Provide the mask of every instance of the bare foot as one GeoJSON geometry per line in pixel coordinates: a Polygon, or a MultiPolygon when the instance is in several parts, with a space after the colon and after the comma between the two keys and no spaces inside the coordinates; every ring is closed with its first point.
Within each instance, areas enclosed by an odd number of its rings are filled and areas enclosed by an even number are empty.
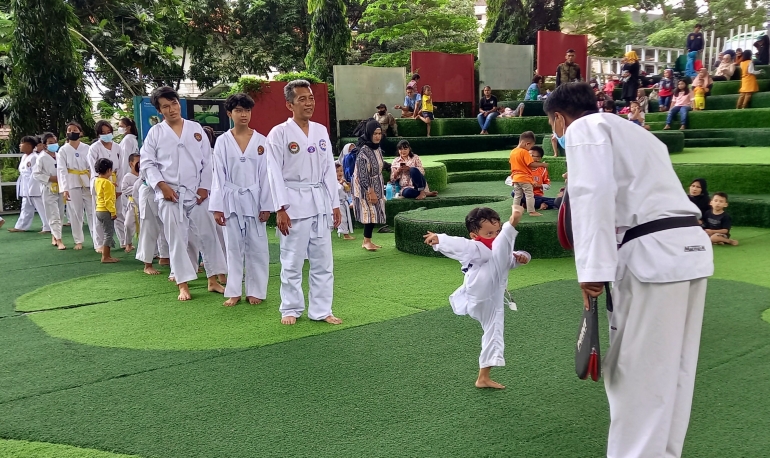
{"type": "Polygon", "coordinates": [[[179,291],[178,300],[181,301],[186,301],[191,299],[191,295],[189,291],[188,285],[185,283],[183,283],[178,285],[179,291]]]}
{"type": "Polygon", "coordinates": [[[421,191],[417,197],[416,196],[415,200],[422,200],[426,198],[426,193],[423,191],[421,191]]]}
{"type": "Polygon", "coordinates": [[[355,240],[355,237],[348,234],[343,234],[343,237],[341,237],[345,240],[355,240]]]}
{"type": "Polygon", "coordinates": [[[95,252],[100,253],[102,253],[102,247],[97,247],[96,249],[95,247],[95,252]]]}
{"type": "Polygon", "coordinates": [[[49,230],[42,230],[38,233],[43,234],[48,234],[52,232],[49,230]]]}
{"type": "Polygon", "coordinates": [[[174,282],[175,284],[176,280],[174,276],[169,276],[168,279],[169,282],[174,282]]]}
{"type": "Polygon", "coordinates": [[[686,128],[683,124],[680,128],[680,130],[686,130],[686,128]]]}
{"type": "Polygon", "coordinates": [[[116,263],[120,261],[116,258],[110,257],[108,258],[102,258],[101,263],[116,263]]]}
{"type": "Polygon", "coordinates": [[[215,277],[212,277],[208,279],[208,291],[211,292],[215,292],[220,294],[224,294],[225,289],[222,285],[218,283],[215,277]]]}
{"type": "Polygon", "coordinates": [[[725,241],[727,242],[725,243],[729,244],[733,246],[736,246],[740,243],[737,240],[729,239],[725,241]]]}
{"type": "Polygon", "coordinates": [[[126,245],[125,250],[126,253],[128,253],[132,252],[134,248],[133,245],[126,245]]]}
{"type": "Polygon", "coordinates": [[[331,315],[326,318],[323,321],[330,324],[337,325],[342,324],[342,320],[332,315],[331,315]]]}
{"type": "Polygon", "coordinates": [[[670,125],[666,125],[663,130],[669,130],[671,129],[670,125]]]}
{"type": "Polygon", "coordinates": [[[74,250],[82,250],[83,246],[81,243],[77,243],[76,245],[75,243],[74,250]]]}
{"type": "Polygon", "coordinates": [[[223,304],[223,306],[227,307],[231,307],[236,305],[241,299],[240,295],[239,297],[232,297],[227,299],[223,304]]]}
{"type": "Polygon", "coordinates": [[[58,240],[56,243],[57,249],[61,251],[62,250],[66,250],[66,247],[61,240],[58,240]]]}
{"type": "Polygon", "coordinates": [[[370,242],[365,242],[362,246],[362,248],[366,249],[368,251],[375,251],[378,249],[376,245],[370,242]]]}
{"type": "Polygon", "coordinates": [[[438,196],[438,192],[434,191],[430,191],[432,192],[427,192],[425,193],[427,197],[436,197],[438,196]]]}
{"type": "Polygon", "coordinates": [[[296,318],[292,316],[285,316],[287,317],[282,317],[281,322],[281,324],[288,325],[294,325],[296,322],[296,318]]]}
{"type": "Polygon", "coordinates": [[[150,263],[149,265],[145,264],[145,266],[143,270],[144,273],[150,275],[159,275],[161,271],[156,270],[150,263]]]}
{"type": "Polygon", "coordinates": [[[159,265],[164,266],[170,266],[170,259],[168,258],[159,258],[159,265]]]}
{"type": "MultiPolygon", "coordinates": [[[[10,228],[12,229],[8,229],[8,232],[15,233],[22,232],[26,232],[26,231],[14,228],[10,228]]],[[[43,233],[42,231],[39,233],[43,233]]]]}
{"type": "Polygon", "coordinates": [[[383,247],[381,246],[376,244],[372,244],[376,247],[374,248],[380,249],[383,247]]]}
{"type": "Polygon", "coordinates": [[[476,383],[475,381],[475,386],[478,388],[484,388],[503,389],[506,387],[505,386],[494,381],[490,379],[477,379],[476,383]]]}
{"type": "Polygon", "coordinates": [[[57,240],[52,236],[51,242],[52,246],[57,246],[58,244],[57,245],[57,240]]]}
{"type": "Polygon", "coordinates": [[[546,210],[548,209],[548,205],[546,203],[542,203],[539,209],[540,210],[546,210]]]}
{"type": "Polygon", "coordinates": [[[263,300],[252,296],[247,296],[247,299],[250,305],[256,305],[262,303],[263,300]]]}
{"type": "Polygon", "coordinates": [[[227,279],[226,275],[224,274],[218,274],[217,277],[218,282],[222,285],[226,285],[227,279]]]}
{"type": "Polygon", "coordinates": [[[537,212],[531,212],[530,211],[529,216],[534,217],[544,216],[541,213],[537,212]]]}

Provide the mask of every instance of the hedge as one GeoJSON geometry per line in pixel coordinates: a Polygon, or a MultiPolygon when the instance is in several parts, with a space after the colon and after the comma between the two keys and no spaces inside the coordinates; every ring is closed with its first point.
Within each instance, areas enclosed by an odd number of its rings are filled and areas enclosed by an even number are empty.
{"type": "MultiPolygon", "coordinates": [[[[770,108],[757,108],[746,110],[729,110],[693,111],[688,114],[688,129],[719,129],[742,128],[765,128],[770,126],[770,108]]],[[[647,122],[658,122],[666,120],[667,113],[651,113],[647,115],[647,122]]],[[[678,125],[678,114],[672,124],[678,125]]]]}
{"type": "Polygon", "coordinates": [[[673,167],[683,186],[688,187],[695,178],[705,178],[708,184],[708,188],[711,193],[719,191],[736,194],[749,194],[753,195],[764,194],[770,194],[770,165],[758,164],[688,164],[674,163],[673,167]]]}
{"type": "MultiPolygon", "coordinates": [[[[397,249],[412,254],[424,256],[443,256],[424,244],[422,236],[427,232],[442,233],[454,236],[467,237],[468,233],[464,221],[464,216],[472,209],[480,204],[429,210],[421,209],[400,213],[395,217],[395,240],[397,249]]],[[[517,248],[528,251],[533,257],[541,259],[545,258],[568,257],[571,253],[563,249],[559,244],[556,231],[556,211],[548,211],[543,217],[536,219],[525,218],[517,228],[519,232],[516,242],[517,248]]],[[[490,202],[485,205],[495,210],[506,220],[510,217],[512,200],[507,197],[504,201],[490,202]]]]}
{"type": "MultiPolygon", "coordinates": [[[[712,96],[735,94],[738,94],[741,86],[741,80],[732,80],[730,81],[720,81],[714,82],[714,85],[711,91],[712,96]]],[[[765,92],[770,90],[770,80],[766,79],[759,79],[758,83],[760,92],[765,92]]]]}
{"type": "Polygon", "coordinates": [[[770,146],[770,128],[749,128],[745,129],[714,129],[692,130],[684,131],[685,140],[696,139],[730,139],[731,143],[727,146],[745,147],[752,146],[770,146]]]}
{"type": "MultiPolygon", "coordinates": [[[[381,145],[384,156],[396,156],[396,146],[399,140],[404,139],[408,140],[414,152],[421,156],[481,152],[513,149],[518,143],[518,135],[469,135],[465,136],[425,137],[399,137],[389,138],[381,145]]],[[[339,145],[340,149],[345,143],[356,143],[357,139],[350,137],[340,139],[339,145]]],[[[536,135],[536,142],[542,142],[544,135],[536,135]]]]}

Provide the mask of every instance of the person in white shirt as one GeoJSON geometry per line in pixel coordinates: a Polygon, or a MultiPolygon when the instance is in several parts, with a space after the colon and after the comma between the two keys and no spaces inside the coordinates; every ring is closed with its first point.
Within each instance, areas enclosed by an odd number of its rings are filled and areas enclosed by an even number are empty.
{"type": "Polygon", "coordinates": [[[292,118],[272,129],[267,138],[267,158],[270,189],[276,211],[277,229],[280,243],[281,279],[281,323],[292,326],[305,310],[304,293],[302,289],[302,271],[305,259],[310,261],[309,283],[310,287],[308,313],[310,319],[335,324],[343,322],[332,314],[333,286],[333,263],[330,228],[339,226],[341,219],[337,194],[337,181],[331,142],[325,127],[310,120],[315,110],[315,100],[309,83],[304,80],[295,80],[286,85],[284,91],[287,107],[293,114],[292,118]]]}
{"type": "Polygon", "coordinates": [[[88,161],[89,146],[81,142],[82,128],[79,123],[73,121],[67,124],[67,143],[61,147],[58,153],[57,166],[57,172],[59,180],[59,186],[64,198],[68,203],[68,212],[71,224],[71,230],[75,244],[74,249],[81,250],[84,242],[84,233],[83,229],[84,213],[88,224],[89,230],[94,233],[96,225],[94,218],[94,197],[91,192],[91,171],[88,161]]]}
{"type": "Polygon", "coordinates": [[[209,206],[209,211],[213,213],[215,221],[224,228],[228,274],[228,280],[224,294],[227,299],[223,306],[234,306],[241,300],[245,266],[245,286],[247,299],[250,304],[259,304],[266,298],[269,273],[269,254],[266,224],[273,206],[267,175],[266,152],[266,137],[249,127],[255,101],[245,93],[231,95],[224,104],[228,117],[233,120],[234,128],[221,135],[216,141],[214,149],[214,169],[209,206]]]}
{"type": "Polygon", "coordinates": [[[659,457],[677,457],[681,455],[690,415],[708,277],[714,273],[711,241],[699,225],[700,211],[688,198],[672,166],[667,147],[650,133],[613,114],[597,113],[595,95],[586,83],[560,85],[546,100],[544,108],[560,144],[566,149],[569,174],[567,189],[570,204],[577,275],[583,293],[584,305],[588,309],[589,298],[600,295],[606,282],[615,282],[612,290],[614,309],[609,315],[610,348],[604,357],[603,370],[611,417],[607,451],[608,458],[659,457]]]}
{"type": "MultiPolygon", "coordinates": [[[[521,206],[513,205],[511,218],[501,227],[501,216],[495,211],[486,207],[474,208],[466,217],[465,222],[471,238],[457,237],[429,232],[423,237],[426,243],[446,256],[461,262],[464,275],[464,284],[450,296],[449,300],[455,315],[469,315],[481,324],[483,331],[479,361],[480,370],[475,385],[478,388],[504,389],[506,387],[490,378],[491,367],[505,366],[504,351],[504,315],[509,271],[521,265],[529,263],[531,255],[525,251],[514,251],[516,237],[518,233],[515,228],[520,220],[524,210],[521,206]]],[[[515,311],[515,304],[509,305],[515,311]]]]}
{"type": "MultiPolygon", "coordinates": [[[[98,175],[97,175],[94,168],[96,161],[101,158],[109,159],[113,164],[112,174],[110,180],[116,188],[116,201],[117,217],[114,221],[114,228],[117,235],[121,248],[125,248],[124,215],[122,211],[123,207],[122,190],[120,179],[127,171],[122,165],[120,154],[120,146],[113,142],[113,127],[108,121],[102,120],[95,124],[95,130],[100,140],[93,143],[90,147],[88,155],[88,160],[91,171],[91,185],[98,175]]],[[[95,228],[91,229],[94,243],[95,251],[100,252],[104,242],[104,234],[101,226],[97,224],[95,228]]],[[[95,195],[93,198],[95,207],[95,195]]]]}
{"type": "MultiPolygon", "coordinates": [[[[138,144],[138,131],[135,122],[129,118],[124,117],[119,120],[118,134],[124,136],[120,142],[120,157],[122,162],[121,166],[126,170],[126,173],[130,173],[130,169],[128,165],[129,158],[131,154],[139,154],[140,152],[138,144]]],[[[128,189],[124,191],[128,194],[128,189]]]]}
{"type": "Polygon", "coordinates": [[[222,248],[217,236],[213,217],[208,211],[208,204],[202,205],[208,198],[213,173],[211,147],[200,124],[182,118],[178,93],[169,87],[159,87],[151,93],[151,102],[164,117],[164,121],[152,127],[142,145],[140,156],[140,169],[148,184],[155,192],[159,215],[169,246],[172,273],[179,289],[179,301],[191,300],[188,283],[197,278],[197,260],[192,263],[187,251],[189,242],[201,249],[210,292],[224,293],[224,288],[217,280],[217,276],[226,274],[227,268],[222,248]]]}
{"type": "MultiPolygon", "coordinates": [[[[55,152],[46,147],[39,155],[33,171],[33,178],[44,185],[43,192],[43,201],[52,236],[52,245],[56,246],[59,250],[65,250],[66,248],[62,241],[62,223],[59,206],[61,199],[59,191],[55,152]]],[[[43,145],[58,143],[55,135],[49,132],[42,135],[43,145]]],[[[28,143],[32,143],[26,136],[23,142],[28,143]]]]}
{"type": "Polygon", "coordinates": [[[23,138],[19,146],[21,153],[25,155],[20,159],[19,169],[19,176],[17,180],[16,187],[17,196],[22,199],[21,211],[14,228],[7,230],[10,232],[25,232],[30,229],[36,211],[40,216],[43,226],[42,233],[50,232],[50,228],[46,217],[42,196],[43,185],[32,177],[34,167],[39,155],[34,151],[38,143],[35,137],[28,136],[23,138]]]}
{"type": "Polygon", "coordinates": [[[121,186],[124,191],[125,200],[124,213],[124,227],[125,233],[124,238],[126,242],[125,252],[129,253],[134,250],[133,239],[139,232],[139,210],[137,204],[137,196],[134,192],[136,183],[139,177],[139,153],[131,153],[128,158],[128,171],[122,179],[121,186]]]}

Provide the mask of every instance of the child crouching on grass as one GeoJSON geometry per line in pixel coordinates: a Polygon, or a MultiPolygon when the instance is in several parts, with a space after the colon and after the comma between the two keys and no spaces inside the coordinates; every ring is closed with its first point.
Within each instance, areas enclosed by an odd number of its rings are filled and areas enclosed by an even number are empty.
{"type": "Polygon", "coordinates": [[[731,220],[729,215],[724,210],[728,205],[728,197],[726,193],[720,192],[715,192],[710,203],[712,209],[703,214],[702,226],[711,239],[712,244],[719,245],[729,244],[734,246],[738,245],[738,241],[730,238],[731,220]]]}
{"type": "Polygon", "coordinates": [[[468,315],[480,322],[483,331],[479,361],[480,369],[475,385],[478,388],[489,388],[502,389],[506,387],[490,379],[491,367],[505,365],[504,354],[504,310],[509,271],[531,260],[531,256],[526,251],[514,251],[515,240],[518,233],[515,228],[519,221],[524,210],[521,206],[513,205],[511,218],[501,227],[500,215],[489,207],[474,208],[466,217],[466,227],[470,234],[471,240],[461,237],[456,237],[428,232],[424,237],[425,243],[446,256],[461,262],[464,278],[463,285],[450,296],[449,301],[456,315],[468,315]]]}
{"type": "Polygon", "coordinates": [[[104,232],[105,237],[105,241],[103,246],[101,263],[113,263],[118,262],[118,259],[111,257],[110,249],[115,247],[114,234],[114,221],[117,217],[116,202],[116,188],[110,180],[112,173],[112,169],[113,165],[112,161],[106,158],[102,158],[97,160],[94,166],[94,170],[98,175],[94,183],[94,188],[96,195],[96,205],[95,212],[98,223],[104,232]]]}

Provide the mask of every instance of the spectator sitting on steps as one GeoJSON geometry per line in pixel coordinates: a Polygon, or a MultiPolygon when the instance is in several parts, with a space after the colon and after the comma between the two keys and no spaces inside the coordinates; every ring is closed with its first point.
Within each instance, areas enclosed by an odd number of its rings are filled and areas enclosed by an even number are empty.
{"type": "Polygon", "coordinates": [[[485,135],[489,133],[488,130],[491,124],[500,113],[498,112],[497,107],[498,102],[496,97],[492,93],[491,86],[485,86],[483,90],[483,94],[479,101],[479,114],[476,116],[481,129],[480,134],[485,135]]]}
{"type": "Polygon", "coordinates": [[[404,101],[404,105],[396,105],[394,108],[402,111],[402,118],[412,118],[417,105],[417,103],[420,99],[420,95],[416,93],[415,88],[407,86],[406,91],[406,96],[404,101]]]}
{"type": "Polygon", "coordinates": [[[385,136],[389,136],[392,131],[392,136],[398,137],[398,133],[396,120],[391,113],[387,112],[387,108],[385,104],[381,104],[376,107],[377,111],[372,117],[380,123],[382,132],[385,136]]]}
{"type": "Polygon", "coordinates": [[[580,66],[575,61],[575,51],[572,49],[568,49],[566,55],[566,61],[558,66],[556,72],[556,87],[560,86],[561,84],[582,81],[580,66]]]}
{"type": "Polygon", "coordinates": [[[410,83],[406,86],[412,88],[416,93],[417,89],[418,83],[420,79],[420,75],[416,73],[412,76],[410,83]]]}
{"type": "Polygon", "coordinates": [[[394,183],[398,182],[401,187],[401,196],[405,198],[412,198],[420,201],[426,197],[435,197],[439,194],[434,191],[430,191],[426,180],[424,168],[419,157],[412,152],[410,144],[407,140],[401,140],[397,146],[399,156],[391,163],[391,174],[390,181],[394,183]]]}

